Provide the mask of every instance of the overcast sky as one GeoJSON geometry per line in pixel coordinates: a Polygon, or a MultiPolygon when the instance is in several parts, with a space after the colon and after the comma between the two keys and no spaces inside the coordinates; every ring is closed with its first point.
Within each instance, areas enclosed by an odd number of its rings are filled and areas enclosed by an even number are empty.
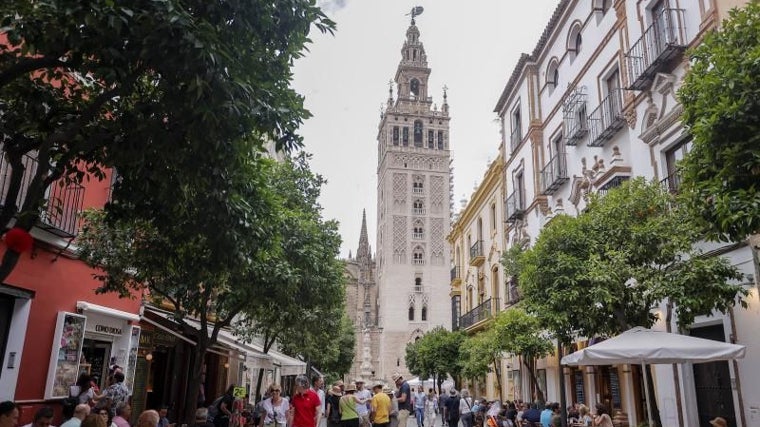
{"type": "Polygon", "coordinates": [[[454,191],[455,209],[459,210],[461,198],[469,199],[474,187],[483,178],[488,162],[497,156],[500,136],[493,109],[521,53],[532,51],[559,0],[321,0],[322,8],[338,25],[334,36],[313,32],[309,52],[296,63],[294,86],[306,99],[306,106],[314,115],[301,129],[306,151],[313,154],[312,170],[323,175],[329,181],[323,189],[321,201],[325,217],[338,219],[343,240],[342,257],[356,252],[360,232],[362,208],[367,210],[369,242],[375,252],[376,204],[377,134],[380,106],[388,97],[388,81],[394,77],[409,21],[407,14],[415,5],[424,6],[424,12],[416,19],[431,71],[428,93],[437,105],[441,105],[443,85],[447,85],[451,119],[450,138],[454,169],[454,191]]]}

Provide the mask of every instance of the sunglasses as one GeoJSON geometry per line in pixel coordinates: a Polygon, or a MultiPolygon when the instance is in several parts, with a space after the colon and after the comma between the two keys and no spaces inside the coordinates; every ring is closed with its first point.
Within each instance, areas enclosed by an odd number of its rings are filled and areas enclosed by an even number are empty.
{"type": "Polygon", "coordinates": [[[278,392],[278,393],[282,391],[278,389],[274,389],[274,390],[271,391],[274,392],[278,392]]]}

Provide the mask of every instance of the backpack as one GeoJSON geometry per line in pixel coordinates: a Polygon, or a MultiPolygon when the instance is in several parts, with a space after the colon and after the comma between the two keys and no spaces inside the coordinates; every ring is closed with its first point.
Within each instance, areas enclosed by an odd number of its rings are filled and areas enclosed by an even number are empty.
{"type": "Polygon", "coordinates": [[[219,405],[223,399],[224,395],[223,395],[214,400],[212,404],[207,408],[208,413],[207,417],[207,421],[209,422],[213,422],[216,417],[219,413],[219,405]]]}

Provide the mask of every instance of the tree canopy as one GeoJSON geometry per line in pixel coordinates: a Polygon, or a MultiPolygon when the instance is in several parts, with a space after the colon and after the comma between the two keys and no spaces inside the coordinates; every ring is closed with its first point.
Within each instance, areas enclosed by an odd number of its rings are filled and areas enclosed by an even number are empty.
{"type": "Polygon", "coordinates": [[[613,336],[635,326],[651,327],[656,319],[654,310],[661,301],[671,303],[680,326],[689,326],[697,315],[709,314],[714,310],[724,312],[737,303],[746,292],[736,281],[743,276],[725,259],[718,256],[705,256],[695,245],[702,235],[685,209],[678,209],[673,196],[663,191],[659,185],[637,177],[602,196],[592,196],[585,212],[576,217],[560,215],[544,228],[533,246],[517,256],[519,279],[525,309],[536,316],[545,328],[566,344],[575,336],[613,336]]]}
{"type": "MultiPolygon", "coordinates": [[[[302,144],[296,130],[309,114],[303,107],[303,99],[290,86],[292,61],[302,55],[312,23],[322,31],[332,31],[333,23],[309,0],[233,2],[122,0],[98,0],[85,3],[72,0],[25,1],[11,0],[0,3],[0,133],[3,153],[11,171],[0,222],[3,228],[16,216],[18,226],[28,230],[35,225],[46,202],[46,189],[55,183],[68,184],[105,176],[104,168],[115,167],[130,185],[121,187],[123,208],[109,210],[109,217],[141,210],[147,215],[156,212],[150,200],[157,182],[167,181],[165,187],[204,186],[215,196],[215,203],[226,203],[223,185],[217,191],[212,181],[224,181],[234,157],[250,148],[236,146],[243,138],[260,150],[266,141],[273,141],[278,148],[292,148],[302,144]],[[143,197],[125,197],[128,188],[143,197]]],[[[0,280],[10,274],[18,259],[18,253],[7,249],[0,270],[0,280]]]]}
{"type": "Polygon", "coordinates": [[[439,388],[443,381],[449,376],[456,379],[462,370],[459,363],[461,348],[464,341],[464,336],[461,332],[451,331],[439,326],[424,334],[420,339],[415,342],[407,344],[405,360],[408,368],[412,374],[416,375],[423,379],[432,378],[436,379],[439,388]]]}
{"type": "Polygon", "coordinates": [[[760,106],[760,4],[749,1],[744,8],[730,11],[730,17],[722,23],[722,29],[707,34],[702,42],[689,53],[691,64],[677,96],[684,109],[682,119],[693,139],[693,147],[680,165],[685,199],[708,231],[708,235],[715,239],[741,241],[749,235],[760,233],[760,106]]]}

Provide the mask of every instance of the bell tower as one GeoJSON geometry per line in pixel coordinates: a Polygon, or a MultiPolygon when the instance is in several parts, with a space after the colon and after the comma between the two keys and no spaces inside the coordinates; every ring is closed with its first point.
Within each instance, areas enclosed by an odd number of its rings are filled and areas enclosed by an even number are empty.
{"type": "Polygon", "coordinates": [[[450,177],[449,112],[445,87],[440,110],[434,102],[429,85],[431,70],[415,19],[423,10],[420,6],[412,10],[412,19],[401,49],[401,56],[394,78],[389,84],[388,98],[381,113],[377,137],[378,146],[377,231],[376,251],[378,294],[378,321],[380,329],[380,350],[378,378],[388,379],[396,371],[409,378],[404,358],[406,344],[415,340],[434,327],[450,325],[449,275],[450,257],[445,238],[450,226],[450,177]]]}

